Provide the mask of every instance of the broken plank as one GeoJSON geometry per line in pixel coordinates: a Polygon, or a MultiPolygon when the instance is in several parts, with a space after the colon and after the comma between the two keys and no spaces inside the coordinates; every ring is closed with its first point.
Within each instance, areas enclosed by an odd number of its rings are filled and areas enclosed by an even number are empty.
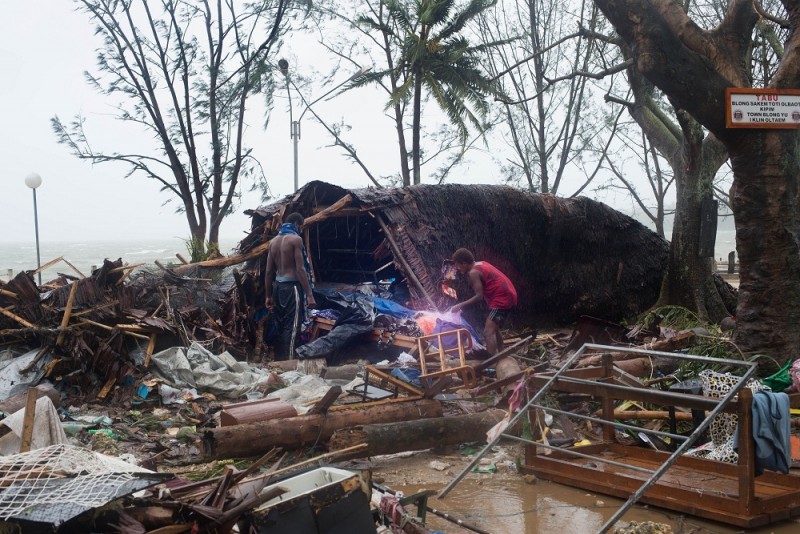
{"type": "Polygon", "coordinates": [[[37,398],[37,393],[35,388],[29,388],[27,392],[27,398],[24,416],[20,447],[19,453],[29,452],[31,449],[36,410],[37,398]]]}
{"type": "Polygon", "coordinates": [[[11,291],[6,290],[0,288],[0,295],[3,295],[16,299],[18,298],[17,294],[11,291]]]}
{"type": "Polygon", "coordinates": [[[28,328],[34,328],[35,325],[13,313],[10,310],[14,308],[13,306],[5,308],[0,308],[0,313],[14,320],[19,323],[28,328]]]}
{"type": "Polygon", "coordinates": [[[96,398],[99,399],[104,399],[107,395],[115,383],[117,379],[116,377],[110,377],[106,383],[98,394],[96,398]]]}
{"type": "MultiPolygon", "coordinates": [[[[101,328],[110,331],[112,331],[116,328],[84,318],[85,319],[81,319],[81,324],[87,324],[101,328]]],[[[142,339],[149,340],[148,336],[143,335],[138,333],[125,330],[120,330],[123,334],[142,339]]]]}
{"type": "Polygon", "coordinates": [[[151,333],[146,350],[144,364],[145,369],[149,366],[150,360],[154,351],[156,343],[157,333],[151,333]]]}
{"type": "MultiPolygon", "coordinates": [[[[69,323],[70,318],[71,314],[72,308],[77,290],[78,282],[73,282],[70,291],[64,313],[60,325],[61,329],[66,328],[69,323]]],[[[65,333],[63,330],[59,334],[56,341],[56,345],[62,345],[65,333]]]]}
{"type": "Polygon", "coordinates": [[[66,259],[62,257],[61,259],[70,267],[80,276],[83,278],[87,277],[74,265],[66,259]]]}
{"type": "Polygon", "coordinates": [[[332,386],[325,394],[322,398],[318,401],[308,410],[307,415],[322,414],[326,413],[330,407],[338,398],[341,394],[342,390],[341,386],[332,386]]]}

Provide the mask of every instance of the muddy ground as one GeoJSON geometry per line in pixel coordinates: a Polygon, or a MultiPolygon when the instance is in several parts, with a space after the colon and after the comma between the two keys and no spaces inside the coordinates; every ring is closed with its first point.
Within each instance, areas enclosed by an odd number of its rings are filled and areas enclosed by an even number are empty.
{"type": "MultiPolygon", "coordinates": [[[[461,480],[444,499],[430,498],[428,505],[493,534],[540,533],[596,533],[612,515],[624,504],[622,500],[519,474],[514,466],[522,456],[522,447],[517,445],[501,446],[485,456],[489,460],[480,467],[489,472],[492,464],[497,468],[495,473],[471,473],[461,480]]],[[[369,460],[349,462],[351,467],[371,467],[375,480],[408,496],[425,489],[440,490],[458,475],[473,458],[469,455],[478,447],[459,447],[444,451],[424,451],[374,457],[369,460]]],[[[740,529],[658,508],[637,505],[626,514],[622,526],[631,522],[655,522],[669,525],[674,533],[729,534],[744,532],[740,529]]],[[[747,531],[754,534],[786,534],[800,532],[800,520],[794,520],[747,531]]],[[[466,533],[471,532],[428,512],[427,525],[430,530],[448,533],[466,533]]],[[[415,513],[415,507],[408,510],[415,513]]]]}

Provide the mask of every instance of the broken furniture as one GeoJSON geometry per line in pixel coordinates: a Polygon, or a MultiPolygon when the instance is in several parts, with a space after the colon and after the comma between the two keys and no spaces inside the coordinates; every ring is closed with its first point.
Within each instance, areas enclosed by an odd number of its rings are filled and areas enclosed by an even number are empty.
{"type": "Polygon", "coordinates": [[[365,369],[364,384],[353,389],[351,392],[361,396],[361,402],[372,401],[393,398],[391,399],[399,399],[401,391],[405,396],[402,400],[417,399],[421,399],[424,392],[407,383],[384,372],[373,365],[368,365],[365,369]]]}
{"type": "Polygon", "coordinates": [[[653,357],[661,357],[698,362],[708,360],[699,356],[587,344],[573,355],[557,372],[534,375],[531,383],[539,389],[530,400],[510,421],[509,426],[527,415],[529,410],[541,409],[553,414],[564,414],[601,424],[603,431],[603,442],[579,447],[561,448],[501,433],[439,494],[441,498],[478,462],[484,453],[503,437],[523,442],[527,445],[525,471],[539,477],[585,489],[629,499],[603,527],[601,532],[607,532],[634,503],[638,501],[746,528],[754,527],[800,515],[800,478],[771,472],[755,477],[754,445],[752,439],[752,392],[744,386],[755,373],[756,365],[749,361],[714,359],[717,363],[745,370],[739,382],[720,398],[627,386],[616,383],[610,352],[631,352],[653,357]],[[628,400],[708,411],[700,426],[687,436],[647,429],[615,421],[614,404],[616,400],[628,400]],[[738,414],[739,461],[733,464],[683,456],[706,429],[716,415],[724,412],[738,414]],[[540,404],[546,395],[560,393],[589,394],[602,403],[602,417],[574,414],[540,404]],[[615,443],[615,427],[683,442],[673,454],[615,443]],[[602,366],[576,369],[572,366],[586,351],[603,352],[602,366]],[[537,454],[537,448],[550,449],[550,455],[537,454]]]}
{"type": "Polygon", "coordinates": [[[332,467],[321,467],[275,483],[265,488],[259,493],[266,493],[273,488],[284,488],[288,491],[266,502],[249,514],[249,519],[241,522],[250,524],[241,530],[263,534],[293,532],[320,534],[372,534],[377,531],[370,507],[371,488],[369,480],[359,473],[332,467]]]}
{"type": "Polygon", "coordinates": [[[472,336],[466,328],[450,331],[437,333],[417,338],[420,366],[422,373],[419,378],[426,391],[434,389],[437,382],[447,377],[458,376],[466,388],[472,388],[476,383],[476,374],[472,366],[466,364],[466,351],[472,349],[472,336]],[[440,367],[439,371],[428,372],[427,358],[438,356],[440,367]],[[458,365],[452,366],[448,359],[451,354],[458,354],[458,365]],[[449,343],[450,347],[446,348],[449,343]]]}

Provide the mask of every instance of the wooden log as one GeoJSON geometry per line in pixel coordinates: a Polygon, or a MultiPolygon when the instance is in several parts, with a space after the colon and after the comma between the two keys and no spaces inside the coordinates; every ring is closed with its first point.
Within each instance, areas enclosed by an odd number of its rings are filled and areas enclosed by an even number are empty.
{"type": "Polygon", "coordinates": [[[33,433],[33,428],[35,420],[37,397],[37,393],[35,388],[29,388],[27,392],[26,404],[24,416],[20,447],[19,453],[29,452],[31,448],[33,433]]]}
{"type": "Polygon", "coordinates": [[[317,443],[325,443],[336,430],[347,427],[373,423],[387,423],[442,416],[442,407],[439,402],[432,400],[418,400],[409,402],[398,402],[362,408],[357,405],[347,410],[330,411],[326,414],[308,415],[241,425],[237,425],[207,430],[204,434],[201,443],[203,455],[208,458],[225,458],[257,456],[274,447],[293,449],[317,443]]]}
{"type": "Polygon", "coordinates": [[[346,207],[352,202],[353,198],[351,194],[347,194],[335,202],[318,213],[305,218],[303,225],[304,228],[309,227],[312,225],[323,221],[334,215],[338,211],[346,207]]]}
{"type": "Polygon", "coordinates": [[[344,449],[360,443],[367,443],[367,448],[356,451],[347,457],[351,458],[418,450],[475,441],[485,438],[486,432],[502,420],[508,413],[504,410],[491,409],[480,413],[383,424],[370,424],[340,429],[334,432],[329,442],[329,449],[334,450],[344,449]]]}
{"type": "MultiPolygon", "coordinates": [[[[696,334],[692,331],[681,332],[670,338],[657,340],[653,342],[639,346],[632,347],[641,350],[648,350],[664,352],[676,352],[694,344],[696,334]]],[[[602,354],[591,353],[585,357],[581,359],[578,365],[580,367],[598,365],[602,359],[602,354]]],[[[616,362],[641,358],[642,353],[616,352],[610,352],[614,361],[616,362]]]]}
{"type": "MultiPolygon", "coordinates": [[[[0,402],[0,411],[8,414],[12,414],[25,407],[28,394],[27,392],[15,395],[0,402]]],[[[60,394],[50,383],[44,382],[32,388],[36,393],[37,400],[44,396],[48,396],[56,407],[60,407],[60,394]]]]}
{"type": "Polygon", "coordinates": [[[233,404],[225,405],[220,413],[220,426],[224,427],[238,425],[295,417],[298,415],[296,410],[292,405],[280,400],[276,398],[267,398],[233,404]]]}
{"type": "MultiPolygon", "coordinates": [[[[196,263],[181,265],[174,269],[175,272],[180,273],[194,266],[205,267],[225,267],[242,263],[250,259],[260,256],[268,250],[270,241],[266,241],[246,253],[208,260],[196,263]]],[[[354,198],[349,194],[343,197],[333,204],[324,209],[320,212],[305,219],[304,224],[304,228],[320,222],[332,216],[339,210],[345,207],[351,203],[354,198]]]]}

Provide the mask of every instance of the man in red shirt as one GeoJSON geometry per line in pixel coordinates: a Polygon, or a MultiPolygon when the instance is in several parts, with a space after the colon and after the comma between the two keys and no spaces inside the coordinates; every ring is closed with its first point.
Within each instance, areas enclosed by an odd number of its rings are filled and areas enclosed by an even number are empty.
{"type": "Polygon", "coordinates": [[[497,354],[503,347],[503,340],[500,330],[512,308],[517,305],[517,293],[512,283],[506,275],[489,263],[485,261],[476,262],[472,253],[464,247],[455,251],[452,258],[457,270],[463,275],[468,275],[470,284],[475,294],[467,300],[451,307],[450,311],[458,311],[465,307],[472,305],[483,299],[487,302],[489,309],[484,331],[486,340],[487,349],[491,355],[497,354]]]}

